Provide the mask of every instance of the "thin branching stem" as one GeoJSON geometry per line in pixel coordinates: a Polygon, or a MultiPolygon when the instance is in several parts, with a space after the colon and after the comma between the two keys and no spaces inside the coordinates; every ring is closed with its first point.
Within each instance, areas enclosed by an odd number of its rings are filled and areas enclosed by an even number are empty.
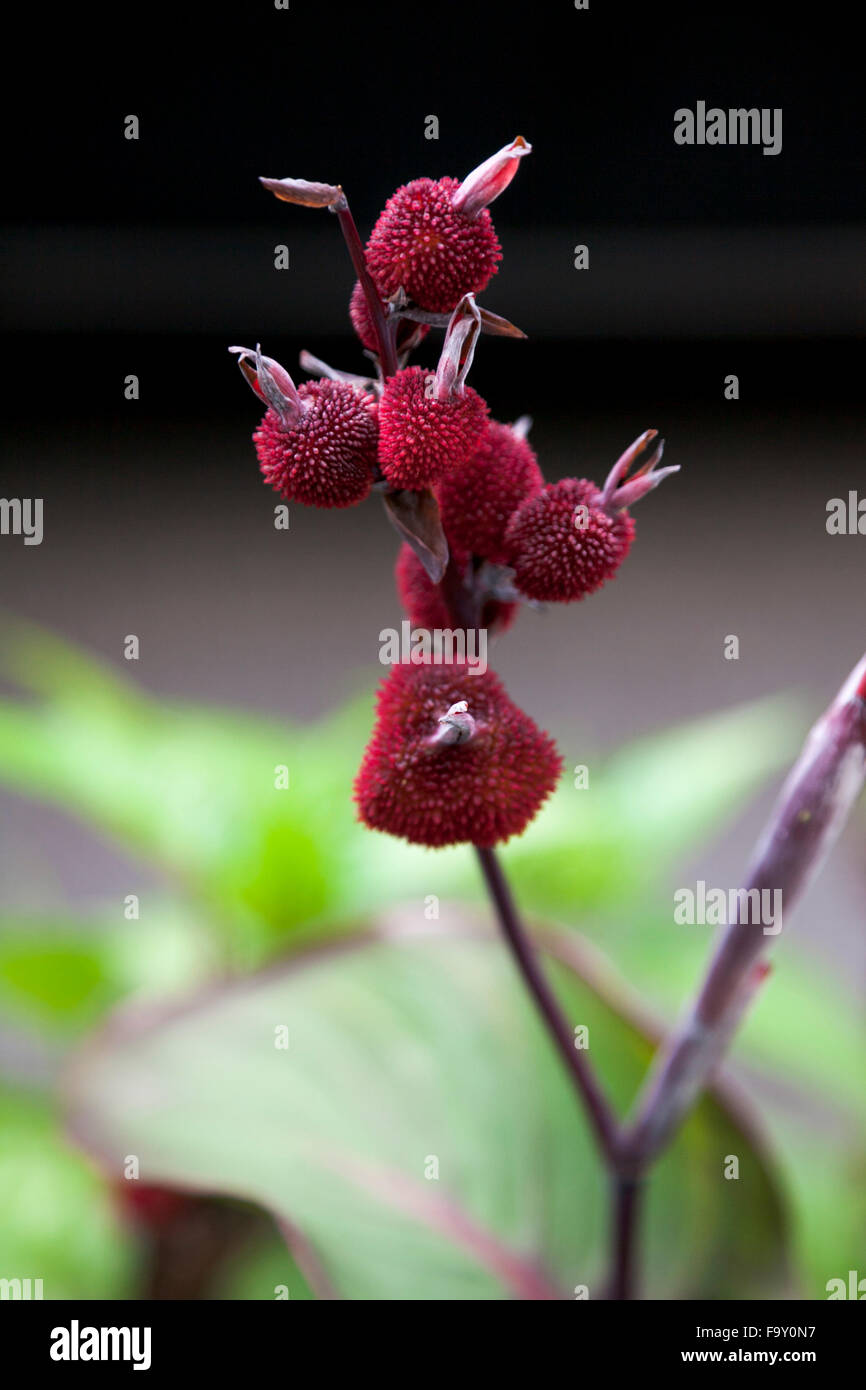
{"type": "Polygon", "coordinates": [[[583,1051],[575,1047],[574,1034],[539,963],[535,949],[521,920],[500,863],[493,849],[476,847],[479,863],[503,934],[527,988],[542,1017],[552,1042],[564,1063],[585,1107],[587,1115],[602,1156],[608,1164],[615,1164],[617,1127],[615,1118],[598,1084],[583,1051]]]}
{"type": "Polygon", "coordinates": [[[398,369],[393,321],[389,321],[367,265],[363,244],[347,200],[344,194],[333,207],[338,220],[356,273],[365,296],[379,347],[379,355],[383,373],[386,378],[394,375],[398,369]]]}

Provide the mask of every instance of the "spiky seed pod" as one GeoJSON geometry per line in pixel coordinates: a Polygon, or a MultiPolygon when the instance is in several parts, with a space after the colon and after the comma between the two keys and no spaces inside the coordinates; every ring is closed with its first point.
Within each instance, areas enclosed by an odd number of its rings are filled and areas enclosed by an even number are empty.
{"type": "Polygon", "coordinates": [[[360,281],[356,280],[350,299],[349,310],[350,320],[357,335],[364,347],[373,352],[378,352],[378,344],[366,296],[360,281]]]}
{"type": "Polygon", "coordinates": [[[366,248],[367,261],[374,280],[383,298],[388,298],[402,286],[410,300],[429,312],[451,312],[465,293],[484,291],[497,268],[502,252],[486,207],[471,216],[454,210],[452,200],[462,186],[458,180],[446,177],[437,181],[422,177],[399,188],[389,199],[372,232],[366,248]]]}
{"type": "Polygon", "coordinates": [[[443,525],[447,535],[459,546],[496,564],[508,564],[508,550],[505,543],[505,533],[512,514],[521,503],[542,489],[543,479],[534,451],[525,439],[514,433],[510,427],[491,420],[476,449],[463,467],[447,474],[440,482],[437,493],[443,525]]]}
{"type": "Polygon", "coordinates": [[[284,419],[270,407],[253,437],[262,473],[266,481],[286,499],[310,506],[326,508],[348,507],[360,501],[369,493],[374,473],[378,436],[375,401],[371,397],[344,382],[325,379],[303,383],[297,390],[300,406],[293,419],[284,419]]]}
{"type": "MultiPolygon", "coordinates": [[[[350,298],[349,315],[354,329],[363,346],[378,355],[379,347],[366,296],[359,281],[356,281],[350,298]]],[[[430,330],[429,325],[415,322],[407,318],[401,318],[398,322],[396,333],[396,348],[398,353],[417,346],[426,337],[430,330]]]]}
{"type": "Polygon", "coordinates": [[[634,521],[626,511],[609,512],[601,504],[602,494],[595,484],[586,480],[567,479],[549,486],[523,503],[513,515],[506,532],[507,561],[515,569],[515,585],[526,597],[543,602],[569,602],[579,600],[598,589],[613,576],[628,552],[635,532],[634,521]]]}
{"type": "MultiPolygon", "coordinates": [[[[438,585],[433,583],[421,561],[408,543],[404,543],[399,552],[395,568],[396,586],[401,603],[413,626],[431,631],[453,629],[456,625],[438,585]]],[[[490,598],[483,604],[479,621],[491,634],[504,632],[514,623],[520,604],[490,598]]],[[[465,575],[470,559],[469,555],[451,546],[451,555],[461,575],[465,575]]]]}
{"type": "Polygon", "coordinates": [[[404,368],[387,381],[379,408],[379,459],[383,474],[394,488],[421,489],[437,481],[445,473],[462,466],[475,448],[484,430],[488,406],[473,388],[464,387],[461,394],[437,396],[431,388],[433,376],[416,366],[404,368]]]}
{"type": "Polygon", "coordinates": [[[379,690],[376,724],[355,783],[355,797],[361,819],[369,826],[421,845],[436,847],[468,842],[486,848],[523,832],[554,788],[563,766],[552,739],[509,699],[498,677],[491,671],[473,674],[464,663],[448,665],[394,665],[379,690]]]}

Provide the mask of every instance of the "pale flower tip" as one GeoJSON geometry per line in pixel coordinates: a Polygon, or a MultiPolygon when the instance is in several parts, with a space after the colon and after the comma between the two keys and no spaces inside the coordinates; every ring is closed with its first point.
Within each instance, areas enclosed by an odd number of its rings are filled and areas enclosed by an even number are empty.
{"type": "Polygon", "coordinates": [[[340,186],[289,178],[279,179],[268,178],[260,176],[259,180],[263,187],[272,193],[280,200],[307,207],[330,208],[339,203],[344,196],[340,186]]]}
{"type": "Polygon", "coordinates": [[[516,173],[520,159],[531,152],[532,146],[521,136],[517,136],[514,140],[485,161],[469,174],[459,187],[452,200],[453,209],[471,218],[476,216],[506,189],[516,173]]]}
{"type": "Polygon", "coordinates": [[[644,473],[628,480],[612,494],[608,507],[608,511],[619,511],[633,505],[653,490],[667,477],[680,471],[680,465],[671,465],[663,469],[644,473]]]}
{"type": "Polygon", "coordinates": [[[609,513],[620,511],[632,505],[658,486],[666,477],[680,471],[680,465],[670,465],[661,469],[657,467],[663,456],[665,443],[664,439],[659,439],[655,449],[635,471],[628,476],[632,466],[644,452],[650,442],[658,437],[658,430],[650,429],[643,432],[622,455],[609,474],[602,491],[601,504],[609,513]]]}
{"type": "Polygon", "coordinates": [[[254,350],[239,346],[230,347],[229,351],[238,354],[238,364],[244,377],[256,395],[267,403],[280,417],[287,426],[297,419],[301,406],[301,401],[291,376],[276,360],[261,354],[260,343],[254,350]]]}
{"type": "Polygon", "coordinates": [[[234,354],[238,354],[238,366],[245,380],[259,400],[265,399],[259,384],[256,370],[252,363],[255,359],[255,351],[241,346],[230,346],[227,351],[234,354]]]}
{"type": "MultiPolygon", "coordinates": [[[[602,506],[614,510],[619,510],[630,503],[619,500],[624,492],[624,488],[618,485],[624,483],[633,466],[650,442],[658,437],[658,430],[652,427],[640,434],[623,453],[609,472],[602,491],[602,506]]],[[[661,439],[653,452],[629,478],[628,487],[631,501],[636,501],[670,472],[677,471],[676,467],[653,473],[663,454],[665,441],[661,439]],[[635,485],[639,479],[643,481],[651,477],[657,480],[637,490],[635,485]]]]}
{"type": "Polygon", "coordinates": [[[472,363],[481,327],[481,315],[476,303],[474,294],[470,292],[463,296],[453,311],[447,328],[435,377],[434,394],[438,400],[451,395],[463,393],[465,380],[472,363]]]}

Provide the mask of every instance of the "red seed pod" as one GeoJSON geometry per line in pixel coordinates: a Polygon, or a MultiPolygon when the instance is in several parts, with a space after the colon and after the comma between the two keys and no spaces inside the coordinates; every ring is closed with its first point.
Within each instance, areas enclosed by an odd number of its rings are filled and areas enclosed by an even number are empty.
{"type": "MultiPolygon", "coordinates": [[[[359,281],[356,281],[350,298],[349,315],[354,329],[363,346],[378,356],[379,347],[366,296],[359,281]]],[[[396,347],[398,354],[416,347],[427,335],[430,330],[429,325],[415,322],[406,318],[398,319],[396,334],[396,347]]]]}
{"type": "Polygon", "coordinates": [[[364,347],[373,352],[378,353],[378,343],[368,305],[367,299],[360,281],[356,281],[350,298],[349,311],[350,320],[357,335],[364,347]]]}
{"type": "Polygon", "coordinates": [[[367,261],[374,280],[383,298],[389,298],[402,286],[410,300],[424,310],[441,313],[450,312],[465,293],[483,291],[496,271],[502,252],[486,207],[472,215],[455,210],[451,202],[462,186],[458,180],[421,178],[399,188],[389,199],[374,228],[366,248],[367,261]]]}
{"type": "Polygon", "coordinates": [[[634,521],[626,511],[608,512],[602,505],[602,492],[588,480],[566,479],[558,483],[549,485],[521,505],[513,515],[506,532],[509,561],[515,571],[515,586],[528,598],[544,602],[568,602],[578,600],[595,591],[613,576],[629,550],[635,531],[634,521]]]}
{"type": "Polygon", "coordinates": [[[379,460],[384,475],[394,488],[422,489],[437,481],[446,472],[460,467],[474,450],[484,430],[488,406],[472,388],[463,386],[462,394],[436,395],[436,378],[419,366],[403,368],[387,382],[379,408],[379,460]]]}
{"type": "Polygon", "coordinates": [[[368,494],[373,480],[377,445],[376,405],[373,398],[344,382],[325,379],[303,383],[297,390],[299,406],[293,416],[284,418],[273,407],[268,410],[253,437],[264,479],[282,496],[305,505],[327,508],[347,507],[360,501],[368,494]]]}
{"type": "Polygon", "coordinates": [[[491,671],[473,674],[462,662],[449,665],[394,665],[379,690],[376,724],[355,783],[355,797],[361,818],[367,825],[418,844],[435,847],[468,842],[486,848],[523,832],[557,783],[563,763],[551,738],[509,699],[498,677],[491,671]]]}
{"type": "Polygon", "coordinates": [[[462,468],[446,475],[438,486],[437,494],[443,525],[447,535],[459,546],[496,564],[508,564],[508,549],[505,543],[505,532],[513,512],[527,498],[539,492],[543,485],[543,478],[534,452],[526,440],[509,427],[491,420],[476,450],[462,468]]]}
{"type": "MultiPolygon", "coordinates": [[[[400,550],[395,568],[395,576],[398,594],[402,605],[414,628],[447,630],[455,628],[455,623],[439,586],[431,580],[424,566],[410,545],[405,542],[400,550]]],[[[490,598],[483,604],[479,623],[492,634],[506,631],[514,623],[520,604],[490,598]]],[[[464,576],[471,559],[467,553],[457,550],[451,546],[451,557],[464,576]]]]}

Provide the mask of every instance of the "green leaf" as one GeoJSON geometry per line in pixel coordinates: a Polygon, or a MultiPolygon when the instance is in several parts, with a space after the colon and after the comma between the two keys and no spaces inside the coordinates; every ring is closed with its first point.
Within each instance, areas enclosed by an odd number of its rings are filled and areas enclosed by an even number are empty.
{"type": "Polygon", "coordinates": [[[42,1036],[63,1037],[93,1025],[114,1003],[129,994],[160,997],[201,983],[220,966],[210,938],[193,916],[170,902],[153,897],[147,900],[143,919],[130,920],[122,916],[118,905],[112,918],[93,916],[86,918],[0,916],[0,1007],[7,1025],[38,1030],[42,1036]]]}
{"type": "MultiPolygon", "coordinates": [[[[300,1228],[311,1242],[339,1295],[350,1298],[447,1299],[570,1297],[578,1284],[601,1296],[606,1272],[606,1184],[576,1099],[499,942],[451,930],[443,919],[427,937],[416,922],[395,937],[374,936],[295,957],[293,964],[226,988],[158,1021],[126,1017],[80,1057],[68,1081],[73,1132],[114,1171],[125,1153],[137,1152],[145,1179],[244,1196],[300,1228]],[[288,1030],[288,1049],[275,1046],[281,1026],[288,1030]]],[[[748,1129],[729,1106],[705,1097],[651,1184],[644,1282],[649,1297],[748,1297],[777,1292],[784,1277],[784,1219],[772,1176],[748,1129]],[[725,1181],[724,1162],[733,1153],[740,1159],[739,1182],[725,1181]]],[[[629,1102],[648,1063],[650,1044],[612,1002],[576,972],[574,938],[553,935],[560,963],[553,969],[569,1021],[588,1026],[591,1054],[619,1106],[629,1102]]]]}
{"type": "Polygon", "coordinates": [[[44,1022],[56,1021],[63,1026],[95,1019],[108,1003],[114,1001],[98,946],[81,941],[64,930],[39,922],[27,926],[0,924],[0,995],[6,1015],[18,1008],[25,1014],[32,1014],[44,1022]]]}
{"type": "Polygon", "coordinates": [[[131,1252],[106,1185],[58,1133],[56,1118],[43,1104],[0,1090],[0,1278],[41,1280],[44,1299],[109,1299],[130,1297],[134,1275],[131,1252]]]}
{"type": "Polygon", "coordinates": [[[216,1271],[216,1278],[208,1296],[222,1300],[267,1301],[271,1300],[310,1301],[314,1296],[298,1265],[277,1233],[274,1229],[269,1238],[258,1240],[249,1248],[245,1248],[224,1267],[216,1271]]]}
{"type": "Polygon", "coordinates": [[[341,852],[355,825],[350,786],[366,720],[357,707],[308,729],[199,707],[159,704],[79,653],[41,635],[29,635],[13,649],[12,668],[42,697],[39,703],[0,700],[0,779],[13,790],[57,804],[167,872],[204,906],[222,933],[228,954],[235,960],[260,960],[297,926],[324,921],[344,887],[341,852]],[[288,770],[288,787],[282,787],[281,767],[288,770]]]}

